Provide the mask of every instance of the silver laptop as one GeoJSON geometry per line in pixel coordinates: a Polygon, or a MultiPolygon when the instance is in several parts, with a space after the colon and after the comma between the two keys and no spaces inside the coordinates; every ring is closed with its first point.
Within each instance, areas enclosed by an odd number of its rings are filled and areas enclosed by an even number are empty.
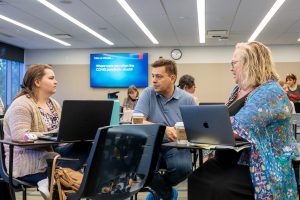
{"type": "Polygon", "coordinates": [[[232,127],[229,116],[228,107],[225,105],[198,105],[200,106],[192,105],[179,107],[180,109],[186,132],[187,138],[190,143],[203,144],[220,145],[239,146],[244,145],[249,143],[242,140],[235,141],[232,127]]]}

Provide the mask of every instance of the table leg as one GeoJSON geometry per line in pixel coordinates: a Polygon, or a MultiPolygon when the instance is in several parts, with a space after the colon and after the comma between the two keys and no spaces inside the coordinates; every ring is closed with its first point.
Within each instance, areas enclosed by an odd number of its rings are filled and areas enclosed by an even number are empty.
{"type": "Polygon", "coordinates": [[[9,168],[8,172],[9,178],[9,188],[12,199],[16,199],[15,197],[15,193],[13,187],[13,155],[14,145],[9,145],[9,168]]]}

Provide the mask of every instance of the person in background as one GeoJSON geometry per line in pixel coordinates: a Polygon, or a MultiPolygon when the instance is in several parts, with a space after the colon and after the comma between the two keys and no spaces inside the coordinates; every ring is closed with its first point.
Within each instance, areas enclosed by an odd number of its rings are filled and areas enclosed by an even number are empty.
{"type": "MultiPolygon", "coordinates": [[[[288,89],[288,85],[283,81],[279,80],[278,82],[286,94],[287,94],[289,90],[288,89]]],[[[293,102],[291,101],[290,101],[293,108],[292,114],[293,112],[293,114],[296,113],[295,108],[295,106],[293,102]]]]}
{"type": "Polygon", "coordinates": [[[290,100],[294,102],[298,102],[300,99],[300,85],[297,84],[297,79],[296,75],[295,75],[291,73],[286,76],[286,82],[288,86],[288,90],[287,94],[290,100]]]}
{"type": "MultiPolygon", "coordinates": [[[[189,93],[193,95],[195,93],[196,87],[195,82],[195,78],[193,76],[186,74],[187,75],[183,75],[179,80],[179,82],[178,87],[183,90],[184,90],[189,93]]],[[[214,156],[214,152],[210,150],[204,150],[202,151],[203,155],[203,162],[207,162],[206,161],[214,156]]],[[[200,102],[198,97],[194,96],[194,99],[197,105],[199,105],[200,102]]]]}
{"type": "MultiPolygon", "coordinates": [[[[26,72],[21,86],[21,90],[17,95],[5,114],[3,123],[4,139],[8,141],[12,141],[25,140],[28,134],[40,135],[58,131],[61,113],[61,107],[51,96],[56,92],[57,82],[51,65],[41,64],[36,65],[31,65],[26,72]]],[[[49,199],[47,164],[45,158],[54,153],[51,147],[39,147],[32,149],[18,147],[14,147],[14,161],[13,176],[27,182],[38,185],[38,188],[44,199],[49,199]]],[[[66,166],[78,171],[85,162],[90,150],[91,144],[83,144],[75,143],[73,144],[66,144],[55,148],[55,151],[65,157],[79,158],[81,162],[73,164],[67,165],[66,166]]],[[[8,169],[9,149],[5,144],[5,164],[8,169]]]]}
{"type": "Polygon", "coordinates": [[[259,42],[254,41],[246,43],[238,43],[234,51],[230,69],[237,85],[234,89],[229,99],[228,103],[232,126],[235,138],[244,139],[250,143],[250,149],[244,149],[241,153],[231,154],[232,156],[227,158],[225,153],[221,157],[216,153],[215,158],[207,161],[189,177],[189,198],[196,199],[201,196],[202,200],[210,200],[271,199],[280,199],[291,200],[297,199],[297,189],[294,171],[291,164],[293,158],[298,157],[298,151],[292,128],[291,117],[292,107],[287,96],[278,83],[279,76],[276,72],[272,59],[270,50],[266,46],[259,42]]]}
{"type": "MultiPolygon", "coordinates": [[[[187,75],[183,75],[179,80],[179,82],[178,87],[193,95],[195,92],[196,87],[195,82],[195,80],[193,76],[186,74],[187,75]]],[[[198,105],[200,103],[199,98],[195,96],[194,97],[195,101],[198,105]]]]}
{"type": "Polygon", "coordinates": [[[123,111],[126,110],[134,110],[135,107],[137,103],[139,95],[139,91],[137,89],[134,85],[131,85],[128,89],[127,93],[127,97],[124,99],[123,104],[123,111]]]}
{"type": "MultiPolygon", "coordinates": [[[[196,105],[193,96],[187,93],[175,86],[175,82],[177,77],[177,68],[175,62],[161,58],[152,64],[152,82],[153,86],[144,89],[136,105],[134,112],[143,114],[145,123],[158,123],[166,125],[165,137],[164,142],[171,142],[177,140],[176,130],[175,130],[174,125],[178,122],[182,122],[182,119],[179,107],[182,105],[196,105]]],[[[149,186],[163,199],[166,200],[177,199],[178,194],[176,190],[171,188],[186,179],[192,170],[192,163],[190,150],[162,147],[161,150],[161,156],[154,176],[149,186]],[[158,169],[161,165],[165,165],[166,171],[163,175],[158,172],[158,169]]],[[[148,200],[153,199],[153,195],[149,193],[146,199],[148,200]]]]}

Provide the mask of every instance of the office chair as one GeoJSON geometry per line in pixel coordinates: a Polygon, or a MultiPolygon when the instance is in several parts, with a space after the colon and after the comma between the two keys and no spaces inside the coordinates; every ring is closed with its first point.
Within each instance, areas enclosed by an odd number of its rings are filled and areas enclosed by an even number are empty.
{"type": "Polygon", "coordinates": [[[82,198],[93,199],[112,199],[116,200],[129,198],[138,192],[145,186],[147,186],[153,177],[159,154],[161,144],[165,130],[164,126],[156,124],[147,124],[143,125],[125,125],[104,127],[99,129],[97,133],[85,168],[82,182],[79,189],[76,193],[66,193],[67,199],[73,200],[82,198]]]}
{"type": "MultiPolygon", "coordinates": [[[[0,143],[0,174],[3,180],[4,181],[10,185],[10,187],[9,187],[11,199],[15,200],[16,199],[15,192],[20,191],[22,191],[22,199],[25,200],[27,199],[27,194],[26,196],[27,188],[38,187],[35,185],[33,185],[27,182],[19,180],[20,179],[14,178],[12,179],[12,183],[9,183],[9,177],[5,164],[5,153],[3,143],[0,143]]],[[[0,119],[0,139],[3,140],[4,138],[3,123],[3,119],[0,119]]]]}
{"type": "Polygon", "coordinates": [[[294,102],[294,105],[296,113],[300,113],[300,102],[294,102]]]}

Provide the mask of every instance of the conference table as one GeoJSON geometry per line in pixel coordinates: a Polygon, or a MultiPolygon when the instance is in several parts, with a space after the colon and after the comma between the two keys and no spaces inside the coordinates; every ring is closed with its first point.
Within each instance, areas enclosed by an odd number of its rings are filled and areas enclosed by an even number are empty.
{"type": "MultiPolygon", "coordinates": [[[[201,148],[199,147],[186,144],[179,144],[176,142],[169,142],[167,143],[163,143],[162,146],[167,147],[181,149],[188,149],[192,150],[197,151],[198,155],[199,159],[198,157],[198,163],[200,167],[203,163],[203,148],[201,148]]],[[[197,157],[196,153],[194,153],[193,160],[195,162],[196,162],[197,157]]],[[[193,164],[194,169],[196,169],[196,163],[194,163],[193,164]]]]}

